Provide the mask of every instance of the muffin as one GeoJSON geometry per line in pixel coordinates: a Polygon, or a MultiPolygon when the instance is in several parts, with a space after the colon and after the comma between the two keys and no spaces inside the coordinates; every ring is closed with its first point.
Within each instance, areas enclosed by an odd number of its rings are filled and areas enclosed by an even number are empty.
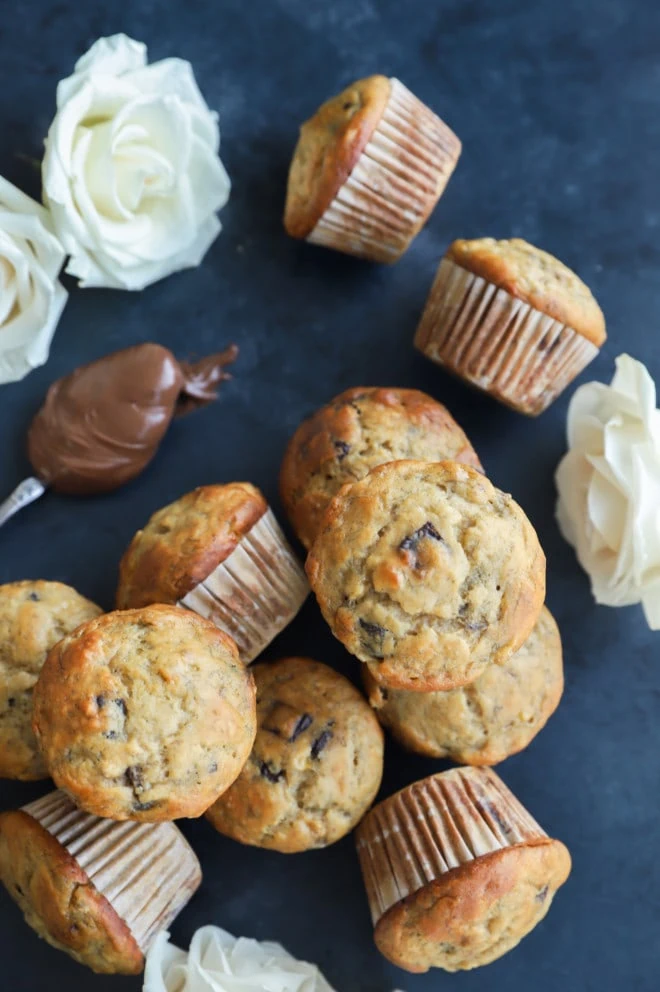
{"type": "Polygon", "coordinates": [[[464,433],[445,407],[423,392],[407,389],[357,387],[343,392],[301,424],[290,441],[283,460],[280,477],[281,498],[298,537],[307,549],[311,546],[328,503],[344,484],[362,478],[377,465],[400,459],[416,459],[428,461],[453,460],[463,462],[481,470],[479,459],[464,433]]]}
{"type": "Polygon", "coordinates": [[[343,487],[329,505],[307,561],[308,576],[324,616],[335,636],[359,659],[366,663],[374,680],[387,688],[426,692],[452,689],[475,680],[493,663],[503,663],[529,636],[542,608],[545,592],[545,559],[532,525],[512,498],[498,490],[478,471],[455,462],[425,463],[417,461],[399,461],[376,467],[362,480],[343,487]]]}
{"type": "Polygon", "coordinates": [[[295,616],[310,591],[304,573],[260,491],[246,482],[200,487],[155,513],[144,528],[136,534],[121,560],[117,604],[118,609],[136,608],[156,603],[179,604],[207,618],[233,638],[245,663],[252,661],[295,616]]]}
{"type": "Polygon", "coordinates": [[[457,768],[417,782],[376,806],[365,818],[356,833],[358,852],[375,930],[375,943],[383,955],[396,965],[414,974],[436,967],[452,972],[489,964],[517,945],[546,915],[556,891],[567,880],[571,865],[570,855],[562,843],[549,837],[491,769],[457,768]]]}
{"type": "Polygon", "coordinates": [[[375,683],[365,665],[365,685],[369,700],[380,721],[401,744],[413,751],[433,758],[450,758],[457,763],[475,765],[494,765],[525,748],[541,729],[558,706],[563,690],[563,671],[561,641],[557,625],[545,606],[532,632],[521,648],[501,665],[492,665],[473,683],[450,691],[424,693],[387,689],[375,683]]]}
{"type": "Polygon", "coordinates": [[[93,817],[77,809],[64,793],[57,791],[16,811],[0,813],[0,879],[23,912],[27,923],[47,942],[98,973],[138,974],[144,967],[144,957],[158,931],[168,928],[202,882],[198,859],[178,829],[171,823],[156,824],[118,823],[93,817]]]}
{"type": "Polygon", "coordinates": [[[541,414],[594,358],[607,337],[603,313],[586,285],[567,267],[551,255],[519,239],[497,241],[491,238],[454,241],[441,263],[415,336],[415,345],[426,356],[517,411],[533,416],[541,414]]]}
{"type": "Polygon", "coordinates": [[[250,752],[256,732],[255,690],[252,677],[241,662],[233,641],[209,622],[189,612],[171,606],[154,606],[136,610],[110,613],[84,624],[57,644],[49,653],[34,691],[34,729],[52,778],[88,813],[119,820],[157,821],[200,816],[237,777],[250,752]]]}
{"type": "Polygon", "coordinates": [[[371,805],[379,789],[383,768],[383,733],[364,697],[347,679],[325,665],[307,658],[290,657],[271,664],[257,664],[254,669],[257,692],[258,732],[250,758],[234,784],[205,814],[217,831],[245,844],[290,853],[328,846],[350,832],[371,805]]]}
{"type": "Polygon", "coordinates": [[[35,780],[47,777],[48,773],[32,729],[32,692],[48,652],[61,638],[82,623],[99,615],[102,610],[63,583],[37,580],[15,582],[0,586],[0,778],[35,780]]]}
{"type": "Polygon", "coordinates": [[[448,126],[396,79],[375,75],[356,82],[321,106],[312,118],[303,124],[290,168],[284,220],[286,231],[294,237],[378,262],[394,262],[402,255],[428,218],[444,190],[461,154],[461,143],[448,126]]]}

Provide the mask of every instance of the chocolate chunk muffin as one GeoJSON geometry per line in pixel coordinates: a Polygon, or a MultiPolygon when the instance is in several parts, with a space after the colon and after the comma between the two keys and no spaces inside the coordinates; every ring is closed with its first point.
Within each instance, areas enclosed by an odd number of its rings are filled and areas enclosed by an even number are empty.
{"type": "Polygon", "coordinates": [[[98,606],[83,597],[70,587],[58,582],[37,580],[15,582],[0,586],[0,777],[25,780],[35,780],[47,777],[48,773],[32,729],[32,692],[49,650],[64,636],[86,621],[98,616],[102,612],[98,606]]]}
{"type": "Polygon", "coordinates": [[[344,484],[363,478],[373,468],[381,464],[401,459],[432,461],[452,460],[466,463],[481,471],[480,462],[467,437],[445,407],[423,392],[411,389],[358,387],[347,390],[322,407],[300,425],[289,443],[283,460],[280,477],[281,498],[298,537],[308,550],[311,546],[328,503],[344,484]]]}
{"type": "Polygon", "coordinates": [[[501,664],[525,642],[538,618],[545,596],[545,559],[532,525],[512,498],[498,490],[478,471],[456,462],[424,463],[417,461],[397,461],[373,469],[364,479],[342,488],[329,505],[307,561],[308,576],[324,616],[335,636],[358,658],[367,664],[374,681],[388,688],[427,692],[452,689],[475,680],[493,663],[501,664]]]}
{"type": "Polygon", "coordinates": [[[64,793],[57,791],[18,810],[0,814],[0,879],[25,915],[26,922],[50,944],[98,973],[138,974],[144,968],[144,957],[158,931],[167,929],[201,883],[200,863],[174,824],[121,824],[96,818],[78,810],[64,793]]]}
{"type": "Polygon", "coordinates": [[[302,127],[290,168],[284,222],[287,232],[292,236],[378,262],[395,262],[421,229],[442,194],[460,156],[461,143],[451,129],[397,79],[376,75],[357,81],[325,103],[302,127]]]}
{"type": "Polygon", "coordinates": [[[232,637],[244,662],[251,662],[295,616],[308,594],[309,588],[303,571],[260,491],[247,482],[199,487],[155,513],[142,530],[138,531],[121,560],[117,602],[118,609],[135,608],[157,603],[181,605],[207,618],[232,637]]]}
{"type": "Polygon", "coordinates": [[[387,959],[409,972],[420,973],[435,967],[451,972],[475,968],[492,962],[516,946],[547,914],[557,889],[567,880],[571,866],[570,854],[560,841],[551,839],[491,769],[457,768],[417,782],[376,806],[361,823],[355,836],[373,921],[376,946],[387,959]]]}
{"type": "Polygon", "coordinates": [[[34,729],[52,778],[88,813],[119,820],[157,821],[200,816],[237,777],[251,750],[256,730],[255,692],[253,680],[241,662],[233,641],[209,622],[191,612],[164,605],[108,614],[85,624],[63,639],[49,654],[34,691],[34,729]]]}
{"type": "Polygon", "coordinates": [[[563,690],[563,671],[561,641],[558,628],[549,610],[544,607],[532,632],[521,648],[500,665],[492,665],[471,684],[448,691],[424,693],[387,689],[375,683],[365,665],[365,684],[369,700],[382,724],[408,749],[430,757],[450,758],[458,763],[476,765],[494,765],[525,748],[541,729],[558,706],[563,690]]]}
{"type": "Polygon", "coordinates": [[[292,657],[270,664],[258,664],[253,668],[257,689],[258,732],[250,758],[233,786],[207,811],[207,818],[218,831],[243,843],[289,853],[327,846],[349,833],[371,805],[380,785],[383,767],[383,734],[366,701],[347,679],[325,665],[311,659],[292,657]]]}
{"type": "Polygon", "coordinates": [[[502,240],[484,239],[455,241],[442,260],[416,334],[415,345],[428,357],[519,412],[534,416],[544,411],[597,354],[606,339],[605,323],[602,311],[587,286],[574,272],[553,256],[520,239],[502,240]]]}

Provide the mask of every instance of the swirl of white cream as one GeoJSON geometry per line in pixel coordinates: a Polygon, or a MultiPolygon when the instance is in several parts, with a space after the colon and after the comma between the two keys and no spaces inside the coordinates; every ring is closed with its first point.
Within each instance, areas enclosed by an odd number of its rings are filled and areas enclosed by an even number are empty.
{"type": "Polygon", "coordinates": [[[98,40],[76,64],[74,74],[57,84],[57,111],[48,133],[42,171],[44,202],[50,207],[58,236],[70,258],[66,271],[79,278],[81,286],[141,289],[177,270],[198,265],[221,229],[216,213],[228,201],[230,181],[218,155],[220,138],[217,117],[208,107],[197,86],[190,62],[171,58],[147,65],[146,46],[120,34],[98,40]]]}
{"type": "Polygon", "coordinates": [[[334,992],[315,965],[295,959],[279,944],[235,937],[216,926],[206,926],[197,930],[192,939],[188,954],[169,943],[169,934],[161,931],[147,954],[143,992],[334,992]]]}
{"type": "Polygon", "coordinates": [[[0,384],[20,380],[33,369],[44,364],[48,358],[51,341],[68,295],[58,278],[66,255],[53,233],[49,217],[44,208],[0,176],[0,384]]]}
{"type": "Polygon", "coordinates": [[[654,382],[644,365],[626,354],[616,359],[616,373],[610,386],[593,381],[577,389],[569,406],[567,429],[569,450],[558,466],[556,481],[559,494],[557,517],[563,535],[576,550],[579,562],[590,577],[593,595],[599,604],[619,606],[641,603],[650,628],[660,630],[660,412],[656,408],[656,391],[654,382]]]}

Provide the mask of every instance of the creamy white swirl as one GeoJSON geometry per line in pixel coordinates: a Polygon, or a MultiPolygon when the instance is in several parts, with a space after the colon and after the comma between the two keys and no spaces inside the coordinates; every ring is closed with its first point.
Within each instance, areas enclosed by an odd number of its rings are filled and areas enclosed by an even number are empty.
{"type": "Polygon", "coordinates": [[[52,212],[56,231],[70,258],[67,271],[80,279],[81,285],[139,290],[179,269],[198,265],[221,229],[216,213],[229,199],[230,181],[218,156],[220,139],[217,117],[208,107],[197,86],[190,63],[171,58],[148,65],[145,46],[121,34],[99,40],[76,64],[73,75],[58,83],[57,112],[48,133],[42,171],[44,199],[52,212]]]}
{"type": "Polygon", "coordinates": [[[654,382],[644,365],[626,354],[616,359],[617,370],[610,386],[595,381],[580,387],[572,398],[568,413],[568,451],[558,467],[556,478],[559,495],[557,514],[562,534],[575,548],[580,563],[590,577],[593,595],[598,603],[613,606],[641,603],[650,627],[660,630],[660,412],[656,408],[656,390],[654,382]]]}

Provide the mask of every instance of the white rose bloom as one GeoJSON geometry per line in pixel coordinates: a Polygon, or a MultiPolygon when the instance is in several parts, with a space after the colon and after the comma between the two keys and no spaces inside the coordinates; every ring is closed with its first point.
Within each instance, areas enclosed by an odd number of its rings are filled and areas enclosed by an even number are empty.
{"type": "Polygon", "coordinates": [[[0,176],[0,383],[17,381],[47,361],[51,341],[68,295],[58,278],[66,254],[53,234],[48,214],[42,206],[0,176]]]}
{"type": "Polygon", "coordinates": [[[656,408],[656,391],[654,382],[643,364],[622,354],[616,361],[617,371],[610,386],[595,382],[580,387],[572,398],[568,413],[568,452],[559,465],[556,478],[559,495],[557,512],[560,528],[566,540],[574,546],[581,565],[590,576],[593,594],[598,603],[614,606],[642,603],[650,628],[660,630],[660,412],[656,408]]]}
{"type": "Polygon", "coordinates": [[[220,140],[217,115],[210,110],[197,87],[190,63],[175,58],[147,65],[146,46],[121,34],[99,40],[77,63],[73,75],[57,84],[57,113],[49,129],[43,166],[44,200],[51,209],[57,234],[70,258],[67,271],[80,279],[82,287],[106,287],[138,290],[178,270],[198,265],[221,229],[216,213],[227,201],[231,184],[218,155],[220,140]]]}
{"type": "Polygon", "coordinates": [[[315,966],[295,959],[278,944],[234,937],[216,926],[207,926],[195,931],[188,954],[169,943],[169,934],[162,932],[157,936],[147,955],[144,979],[143,992],[334,992],[315,966]]]}

